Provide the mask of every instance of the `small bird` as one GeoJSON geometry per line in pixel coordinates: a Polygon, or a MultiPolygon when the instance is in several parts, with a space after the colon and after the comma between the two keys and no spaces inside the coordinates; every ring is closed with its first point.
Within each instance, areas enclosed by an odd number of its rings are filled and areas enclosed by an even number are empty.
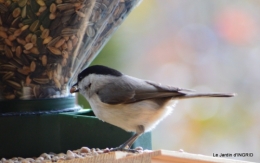
{"type": "Polygon", "coordinates": [[[131,146],[139,136],[145,132],[151,131],[158,123],[171,113],[176,103],[176,100],[189,98],[204,97],[233,97],[235,94],[215,93],[196,93],[192,90],[163,85],[150,81],[144,80],[129,76],[111,68],[100,65],[95,65],[87,68],[78,74],[77,82],[71,88],[70,92],[72,93],[79,92],[87,99],[96,117],[101,120],[121,128],[127,131],[136,133],[131,138],[117,148],[113,148],[112,150],[130,151],[135,152],[133,149],[130,149],[131,146]]]}

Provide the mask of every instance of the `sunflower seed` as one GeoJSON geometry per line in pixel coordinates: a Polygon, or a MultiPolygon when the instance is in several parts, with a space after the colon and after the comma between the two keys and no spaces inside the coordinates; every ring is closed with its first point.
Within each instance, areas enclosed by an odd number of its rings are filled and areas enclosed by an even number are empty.
{"type": "Polygon", "coordinates": [[[16,66],[8,64],[3,64],[3,66],[2,64],[0,68],[3,70],[7,70],[14,71],[18,68],[16,66]]]}
{"type": "Polygon", "coordinates": [[[18,4],[20,7],[24,7],[26,5],[27,1],[28,0],[19,0],[18,3],[18,4]]]}
{"type": "Polygon", "coordinates": [[[2,80],[7,80],[13,77],[14,76],[14,72],[7,72],[2,78],[2,80]]]}
{"type": "Polygon", "coordinates": [[[63,15],[71,15],[75,13],[75,9],[73,8],[71,9],[69,9],[64,12],[63,11],[63,15]]]}
{"type": "Polygon", "coordinates": [[[8,9],[4,4],[0,3],[0,13],[4,13],[8,11],[8,9]]]}
{"type": "Polygon", "coordinates": [[[30,29],[31,32],[34,32],[38,29],[39,25],[39,20],[35,20],[31,25],[29,29],[30,29]]]}
{"type": "Polygon", "coordinates": [[[33,81],[40,84],[48,84],[50,80],[47,78],[33,78],[33,81]]]}
{"type": "Polygon", "coordinates": [[[13,54],[10,48],[6,45],[5,45],[4,49],[6,57],[9,58],[13,58],[13,54]]]}
{"type": "Polygon", "coordinates": [[[21,17],[24,18],[26,18],[26,7],[25,5],[22,9],[21,13],[21,17]]]}
{"type": "Polygon", "coordinates": [[[21,13],[21,9],[19,7],[17,8],[14,10],[13,10],[12,14],[14,18],[18,17],[21,13]]]}
{"type": "Polygon", "coordinates": [[[0,31],[0,37],[1,37],[5,39],[9,38],[8,37],[7,35],[4,31],[0,31]]]}
{"type": "Polygon", "coordinates": [[[56,6],[58,10],[63,11],[63,10],[67,10],[75,7],[71,4],[69,3],[62,3],[64,4],[60,4],[56,6]]]}
{"type": "Polygon", "coordinates": [[[70,36],[76,34],[78,31],[78,29],[76,29],[66,28],[62,30],[61,33],[62,36],[70,36]]]}
{"type": "Polygon", "coordinates": [[[19,64],[19,66],[18,67],[24,66],[23,65],[23,64],[21,60],[19,59],[21,58],[19,58],[15,56],[14,55],[13,59],[15,62],[19,64]]]}
{"type": "Polygon", "coordinates": [[[17,90],[20,90],[22,86],[18,83],[14,81],[10,80],[6,80],[6,83],[12,87],[17,90]]]}
{"type": "Polygon", "coordinates": [[[61,36],[59,36],[55,38],[50,40],[48,43],[48,46],[53,46],[60,40],[61,36]]]}
{"type": "Polygon", "coordinates": [[[17,16],[13,21],[11,24],[11,26],[17,28],[19,23],[20,23],[21,17],[22,16],[17,16]]]}

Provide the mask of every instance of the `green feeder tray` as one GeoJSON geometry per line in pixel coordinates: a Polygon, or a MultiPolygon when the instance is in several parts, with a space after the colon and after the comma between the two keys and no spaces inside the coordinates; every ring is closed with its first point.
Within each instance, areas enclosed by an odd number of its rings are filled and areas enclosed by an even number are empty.
{"type": "MultiPolygon", "coordinates": [[[[71,112],[55,114],[45,114],[30,116],[32,115],[20,116],[0,116],[0,128],[1,132],[0,137],[0,158],[4,157],[8,158],[20,156],[21,157],[35,157],[45,152],[47,153],[52,152],[56,153],[65,152],[68,150],[78,149],[84,146],[91,148],[101,148],[99,149],[117,147],[131,137],[133,133],[126,132],[119,128],[101,121],[96,118],[91,110],[85,111],[71,112]]],[[[132,147],[142,146],[145,149],[151,149],[151,133],[146,133],[141,136],[133,145],[132,147]]]]}

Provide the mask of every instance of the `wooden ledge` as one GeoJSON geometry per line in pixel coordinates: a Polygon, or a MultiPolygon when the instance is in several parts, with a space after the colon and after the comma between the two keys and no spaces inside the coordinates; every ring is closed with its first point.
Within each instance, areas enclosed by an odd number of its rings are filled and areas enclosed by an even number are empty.
{"type": "Polygon", "coordinates": [[[207,156],[199,154],[193,154],[185,152],[172,151],[164,150],[160,150],[158,151],[153,151],[155,152],[159,152],[159,155],[153,156],[151,162],[154,163],[248,163],[250,162],[237,160],[223,158],[207,156]]]}
{"type": "MultiPolygon", "coordinates": [[[[113,152],[101,154],[96,156],[92,156],[84,158],[80,158],[69,160],[59,160],[58,163],[250,163],[246,161],[244,161],[234,160],[230,159],[214,157],[197,154],[193,154],[184,152],[173,151],[163,150],[159,150],[155,151],[145,151],[142,153],[135,154],[131,153],[123,152],[117,151],[119,152],[113,152]]],[[[52,162],[47,162],[50,163],[52,162]]]]}

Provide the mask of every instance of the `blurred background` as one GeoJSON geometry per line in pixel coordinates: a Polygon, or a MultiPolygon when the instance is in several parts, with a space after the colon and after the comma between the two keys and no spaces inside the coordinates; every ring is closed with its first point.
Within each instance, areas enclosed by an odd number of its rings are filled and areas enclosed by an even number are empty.
{"type": "MultiPolygon", "coordinates": [[[[260,0],[238,0],[234,1],[222,0],[144,0],[126,19],[92,64],[99,64],[109,66],[129,75],[179,87],[193,89],[203,92],[213,91],[218,92],[237,93],[236,97],[226,99],[222,98],[206,99],[192,99],[180,101],[173,112],[152,131],[153,149],[182,150],[188,152],[212,156],[215,153],[253,153],[254,157],[238,157],[233,159],[256,161],[260,160],[260,113],[260,101],[259,97],[260,83],[260,10],[260,0]]],[[[86,108],[85,100],[79,97],[79,103],[86,108]]]]}

